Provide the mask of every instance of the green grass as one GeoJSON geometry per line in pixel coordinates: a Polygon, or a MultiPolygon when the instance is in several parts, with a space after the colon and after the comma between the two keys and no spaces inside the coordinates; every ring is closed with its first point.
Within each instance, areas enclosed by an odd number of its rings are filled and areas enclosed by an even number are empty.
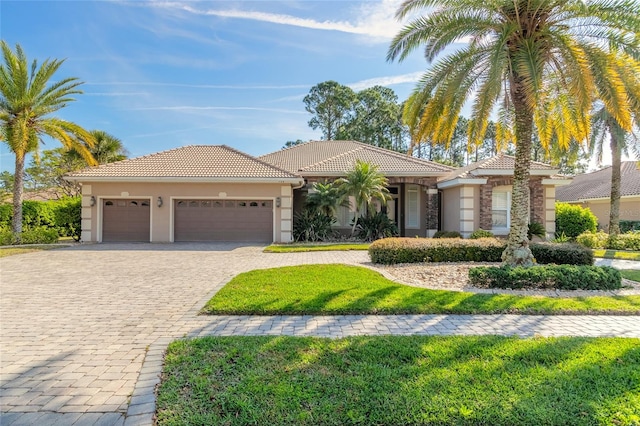
{"type": "Polygon", "coordinates": [[[622,277],[631,280],[635,281],[640,282],[640,270],[620,270],[622,277]]]}
{"type": "Polygon", "coordinates": [[[640,261],[640,252],[636,251],[624,251],[604,249],[593,249],[594,257],[612,259],[631,260],[640,261]]]}
{"type": "Polygon", "coordinates": [[[497,336],[465,337],[388,336],[382,337],[356,337],[339,339],[279,337],[209,337],[172,343],[168,349],[157,399],[157,425],[168,425],[431,425],[638,425],[640,421],[640,338],[541,338],[523,339],[497,336]]]}
{"type": "Polygon", "coordinates": [[[339,251],[362,250],[368,250],[369,246],[369,243],[352,243],[348,244],[298,244],[276,245],[271,245],[265,248],[264,252],[275,253],[306,252],[317,251],[339,251]]]}
{"type": "Polygon", "coordinates": [[[58,247],[49,245],[42,246],[34,245],[35,246],[23,247],[10,247],[0,248],[0,257],[4,257],[22,254],[39,251],[45,250],[49,250],[59,248],[63,246],[58,247]]]}
{"type": "Polygon", "coordinates": [[[254,315],[305,314],[331,315],[348,314],[488,314],[506,313],[527,314],[606,314],[611,313],[640,314],[640,296],[555,298],[547,297],[482,294],[426,289],[407,286],[388,280],[377,272],[361,267],[342,265],[305,265],[301,266],[256,270],[238,275],[220,290],[205,306],[201,312],[208,314],[247,314],[254,315]]]}

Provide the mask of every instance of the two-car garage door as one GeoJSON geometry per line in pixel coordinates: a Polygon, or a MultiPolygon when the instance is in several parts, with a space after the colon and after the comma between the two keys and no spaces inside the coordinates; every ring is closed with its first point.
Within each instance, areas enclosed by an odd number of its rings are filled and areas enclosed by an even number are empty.
{"type": "Polygon", "coordinates": [[[174,200],[174,241],[238,241],[273,242],[273,200],[193,200],[174,200]]]}
{"type": "MultiPolygon", "coordinates": [[[[174,201],[174,241],[179,242],[196,241],[200,242],[213,241],[273,242],[273,200],[203,200],[185,199],[174,201]]],[[[150,242],[150,199],[104,199],[103,204],[102,242],[150,242]]]]}

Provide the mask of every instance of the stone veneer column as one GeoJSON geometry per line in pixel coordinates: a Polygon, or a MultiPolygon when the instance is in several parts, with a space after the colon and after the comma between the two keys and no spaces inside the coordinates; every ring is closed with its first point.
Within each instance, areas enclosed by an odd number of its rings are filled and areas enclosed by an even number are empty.
{"type": "Polygon", "coordinates": [[[536,222],[542,224],[544,227],[546,220],[546,208],[545,201],[546,199],[545,190],[540,177],[530,179],[530,216],[531,222],[536,222]]]}
{"type": "Polygon", "coordinates": [[[462,186],[460,189],[460,233],[467,239],[474,230],[474,187],[470,186],[462,186]]]}
{"type": "Polygon", "coordinates": [[[292,188],[289,186],[281,186],[281,193],[280,200],[281,198],[280,213],[280,237],[278,242],[285,243],[291,242],[293,240],[292,233],[293,220],[292,219],[292,188]]]}
{"type": "Polygon", "coordinates": [[[551,239],[555,237],[556,226],[555,217],[555,204],[556,190],[555,186],[545,186],[544,189],[544,197],[545,219],[544,224],[547,236],[547,239],[551,239]]]}
{"type": "Polygon", "coordinates": [[[433,187],[428,187],[425,192],[426,198],[426,236],[431,237],[437,232],[439,224],[438,223],[438,215],[440,207],[438,201],[439,201],[437,188],[433,187]]]}
{"type": "MultiPolygon", "coordinates": [[[[98,206],[99,205],[91,206],[92,185],[82,185],[81,212],[81,242],[93,242],[92,235],[92,220],[93,216],[92,213],[94,206],[97,210],[98,206]]],[[[96,239],[97,242],[97,236],[96,239]]]]}

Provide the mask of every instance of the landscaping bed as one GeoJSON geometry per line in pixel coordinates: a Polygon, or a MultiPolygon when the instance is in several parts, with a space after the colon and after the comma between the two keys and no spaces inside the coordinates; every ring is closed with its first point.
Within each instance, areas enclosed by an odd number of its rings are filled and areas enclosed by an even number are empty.
{"type": "Polygon", "coordinates": [[[157,425],[210,424],[238,425],[261,424],[284,425],[400,425],[437,424],[441,425],[480,424],[492,425],[537,424],[561,425],[636,424],[640,419],[637,409],[640,405],[640,340],[625,338],[521,338],[492,336],[472,337],[451,336],[447,337],[406,336],[356,337],[337,339],[288,337],[213,337],[176,341],[169,346],[157,399],[157,425]]]}

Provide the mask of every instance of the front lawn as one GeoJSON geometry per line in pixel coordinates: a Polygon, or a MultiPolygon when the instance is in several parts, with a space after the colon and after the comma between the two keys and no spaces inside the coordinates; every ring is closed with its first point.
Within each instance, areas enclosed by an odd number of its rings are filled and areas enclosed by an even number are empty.
{"type": "Polygon", "coordinates": [[[620,273],[622,276],[624,278],[635,281],[640,282],[640,270],[620,270],[620,273]]]}
{"type": "Polygon", "coordinates": [[[370,243],[351,243],[349,244],[297,244],[275,245],[271,245],[265,248],[264,252],[275,253],[306,252],[317,251],[339,251],[362,250],[368,250],[370,243]]]}
{"type": "Polygon", "coordinates": [[[168,349],[157,399],[157,425],[428,425],[632,425],[640,422],[640,340],[626,338],[523,338],[494,336],[468,337],[455,336],[445,337],[408,336],[356,337],[339,339],[280,337],[209,337],[172,343],[168,349]]]}
{"type": "Polygon", "coordinates": [[[58,249],[56,248],[66,247],[62,245],[57,246],[55,245],[49,245],[41,246],[36,245],[32,246],[12,247],[6,247],[0,248],[0,257],[4,257],[21,254],[45,250],[58,249]]]}
{"type": "Polygon", "coordinates": [[[555,298],[532,296],[499,295],[423,289],[399,284],[385,278],[377,272],[361,267],[334,264],[330,265],[308,265],[252,271],[238,275],[220,290],[205,306],[202,311],[206,314],[259,315],[302,314],[317,315],[368,314],[496,314],[500,313],[525,314],[640,314],[640,296],[555,298]]]}
{"type": "Polygon", "coordinates": [[[636,251],[625,251],[606,249],[593,249],[594,257],[610,259],[614,259],[629,260],[640,261],[640,252],[636,251]]]}

